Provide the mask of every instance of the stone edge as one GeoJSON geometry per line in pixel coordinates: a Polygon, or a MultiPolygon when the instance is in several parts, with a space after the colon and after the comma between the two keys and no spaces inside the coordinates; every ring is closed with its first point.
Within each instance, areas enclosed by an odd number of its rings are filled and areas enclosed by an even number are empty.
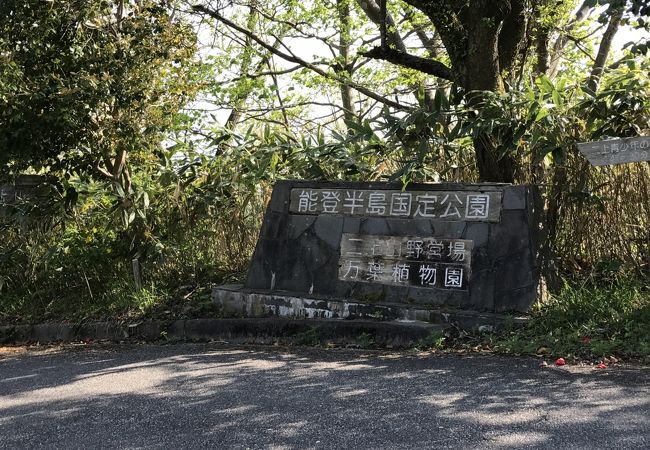
{"type": "Polygon", "coordinates": [[[241,344],[273,344],[306,345],[326,344],[345,345],[362,343],[394,348],[403,348],[412,347],[435,331],[441,332],[445,327],[431,324],[405,324],[384,322],[300,319],[273,318],[208,318],[167,321],[157,320],[135,323],[99,322],[81,324],[77,323],[48,323],[32,325],[10,325],[0,326],[0,344],[42,344],[60,342],[92,342],[96,341],[135,342],[216,341],[241,344]]]}

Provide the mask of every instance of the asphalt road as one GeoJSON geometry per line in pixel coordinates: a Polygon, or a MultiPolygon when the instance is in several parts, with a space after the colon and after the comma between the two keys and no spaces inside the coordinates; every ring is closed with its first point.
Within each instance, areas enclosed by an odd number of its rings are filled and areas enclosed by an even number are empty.
{"type": "Polygon", "coordinates": [[[650,448],[650,369],[625,366],[601,370],[588,367],[540,368],[536,359],[388,354],[346,350],[286,349],[263,347],[237,347],[197,345],[94,347],[77,350],[0,355],[0,448],[302,448],[343,449],[446,448],[469,449],[570,448],[601,449],[650,448]]]}

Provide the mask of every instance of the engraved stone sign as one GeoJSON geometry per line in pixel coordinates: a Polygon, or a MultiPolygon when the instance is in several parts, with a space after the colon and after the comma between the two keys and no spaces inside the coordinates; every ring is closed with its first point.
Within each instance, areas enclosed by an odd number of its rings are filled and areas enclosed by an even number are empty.
{"type": "Polygon", "coordinates": [[[291,194],[290,212],[298,214],[335,214],[349,216],[385,217],[408,218],[434,218],[449,221],[457,220],[499,222],[501,199],[501,192],[480,192],[414,191],[404,192],[400,190],[300,189],[292,189],[291,194]]]}
{"type": "Polygon", "coordinates": [[[578,144],[578,149],[589,161],[592,165],[597,166],[619,164],[633,162],[647,161],[650,160],[650,136],[643,136],[641,137],[625,138],[608,140],[595,142],[581,143],[578,144]]]}
{"type": "Polygon", "coordinates": [[[413,236],[403,237],[364,235],[343,233],[341,241],[341,256],[339,262],[339,280],[385,284],[399,286],[416,286],[429,289],[467,289],[471,267],[472,241],[459,239],[438,239],[434,237],[417,237],[413,236]]]}
{"type": "MultiPolygon", "coordinates": [[[[299,298],[309,299],[311,315],[316,306],[337,303],[339,310],[328,310],[329,317],[350,314],[352,303],[357,310],[381,305],[467,310],[496,313],[526,310],[536,300],[538,278],[536,221],[534,216],[531,187],[499,184],[413,184],[377,183],[282,181],[275,185],[243,289],[249,297],[241,304],[250,309],[265,295],[271,303],[260,306],[262,311],[294,311],[299,298]]],[[[221,291],[224,298],[236,298],[232,291],[221,291]]]]}

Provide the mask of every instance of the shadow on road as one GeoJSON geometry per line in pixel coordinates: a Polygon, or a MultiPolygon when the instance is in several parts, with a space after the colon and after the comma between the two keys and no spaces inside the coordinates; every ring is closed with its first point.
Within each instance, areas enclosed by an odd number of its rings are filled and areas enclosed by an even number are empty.
{"type": "Polygon", "coordinates": [[[419,356],[313,349],[236,348],[211,345],[180,345],[98,349],[13,357],[0,362],[0,447],[119,447],[142,448],[214,446],[224,448],[518,448],[593,448],[597,447],[642,448],[650,446],[650,372],[646,369],[540,369],[537,360],[493,357],[419,356]]]}

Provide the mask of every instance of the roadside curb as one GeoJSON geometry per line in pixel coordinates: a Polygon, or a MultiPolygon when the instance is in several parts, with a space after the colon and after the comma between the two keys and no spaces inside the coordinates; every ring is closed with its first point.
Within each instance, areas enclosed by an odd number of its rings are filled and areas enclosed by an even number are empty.
{"type": "Polygon", "coordinates": [[[210,341],[221,340],[236,343],[279,344],[302,344],[311,345],[331,343],[338,345],[376,345],[394,348],[411,347],[434,333],[443,331],[447,326],[437,324],[369,321],[365,320],[289,319],[275,318],[249,318],[227,319],[215,318],[176,320],[156,320],[131,323],[109,322],[74,323],[48,323],[32,325],[16,325],[0,326],[0,343],[5,344],[48,343],[54,342],[97,341],[210,341]]]}

